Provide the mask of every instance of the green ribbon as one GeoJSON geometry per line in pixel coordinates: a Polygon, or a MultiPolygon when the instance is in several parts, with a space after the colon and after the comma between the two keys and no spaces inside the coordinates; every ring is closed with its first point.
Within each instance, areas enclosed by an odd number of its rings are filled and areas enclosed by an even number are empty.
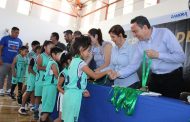
{"type": "Polygon", "coordinates": [[[142,72],[142,87],[146,87],[146,84],[148,79],[149,71],[150,73],[150,68],[152,61],[149,57],[148,60],[148,65],[146,69],[146,60],[147,60],[146,56],[146,52],[144,51],[143,57],[143,61],[142,72]]]}
{"type": "MultiPolygon", "coordinates": [[[[138,95],[140,95],[143,91],[130,88],[128,88],[116,86],[116,87],[113,88],[114,91],[113,95],[111,99],[111,103],[114,105],[117,112],[122,109],[124,110],[127,115],[131,116],[134,112],[137,99],[138,95]]],[[[146,57],[146,53],[144,50],[143,58],[142,81],[142,88],[146,88],[146,82],[147,84],[148,76],[150,71],[150,67],[152,62],[152,60],[148,58],[148,60],[146,57]],[[148,65],[146,68],[146,61],[147,59],[148,61],[148,65]]]]}
{"type": "Polygon", "coordinates": [[[133,89],[132,88],[128,88],[116,86],[117,87],[112,88],[114,89],[114,91],[113,95],[111,99],[111,103],[114,105],[117,112],[122,109],[124,110],[127,115],[131,116],[134,112],[135,107],[138,95],[142,93],[142,91],[133,89]]]}

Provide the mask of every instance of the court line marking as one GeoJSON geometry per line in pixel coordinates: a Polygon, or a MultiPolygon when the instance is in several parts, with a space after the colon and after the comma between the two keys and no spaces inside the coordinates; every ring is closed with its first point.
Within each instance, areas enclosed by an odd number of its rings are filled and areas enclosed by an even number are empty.
{"type": "Polygon", "coordinates": [[[7,105],[0,105],[0,107],[4,107],[11,108],[16,108],[21,106],[15,106],[11,105],[13,106],[7,105]]]}

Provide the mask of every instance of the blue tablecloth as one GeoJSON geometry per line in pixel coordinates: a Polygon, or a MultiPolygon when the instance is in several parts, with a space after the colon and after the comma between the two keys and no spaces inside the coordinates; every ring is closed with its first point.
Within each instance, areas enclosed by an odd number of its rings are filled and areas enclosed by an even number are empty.
{"type": "Polygon", "coordinates": [[[79,122],[190,122],[190,106],[183,102],[178,100],[162,97],[139,96],[137,102],[133,116],[128,116],[122,111],[118,112],[115,112],[115,108],[113,106],[110,102],[111,94],[109,94],[109,93],[112,88],[103,86],[100,86],[89,84],[87,89],[90,91],[91,97],[83,99],[80,113],[79,122]]]}

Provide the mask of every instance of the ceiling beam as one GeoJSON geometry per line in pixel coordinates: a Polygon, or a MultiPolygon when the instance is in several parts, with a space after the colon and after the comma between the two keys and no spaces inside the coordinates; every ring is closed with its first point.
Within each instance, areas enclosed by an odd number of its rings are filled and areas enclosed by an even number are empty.
{"type": "Polygon", "coordinates": [[[35,2],[30,0],[24,0],[31,3],[32,4],[33,4],[47,8],[51,10],[53,10],[64,14],[74,17],[78,17],[76,15],[62,11],[58,9],[56,9],[52,7],[47,6],[40,3],[35,2]]]}
{"type": "MultiPolygon", "coordinates": [[[[121,1],[123,0],[117,0],[109,4],[94,10],[82,16],[83,17],[84,17],[93,13],[95,13],[95,12],[107,7],[108,7],[111,5],[121,1]]],[[[108,8],[107,8],[106,12],[107,11],[106,13],[108,13],[108,8]]]]}

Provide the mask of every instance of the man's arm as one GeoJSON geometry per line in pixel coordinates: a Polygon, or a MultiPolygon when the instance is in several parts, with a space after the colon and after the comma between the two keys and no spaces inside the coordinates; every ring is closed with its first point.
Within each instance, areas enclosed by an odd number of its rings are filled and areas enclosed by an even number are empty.
{"type": "Polygon", "coordinates": [[[162,60],[166,62],[179,63],[184,63],[185,59],[185,55],[183,50],[181,46],[177,40],[174,34],[169,30],[165,31],[167,32],[165,36],[167,36],[166,39],[166,47],[168,48],[168,52],[166,53],[159,52],[158,59],[162,60]]]}

